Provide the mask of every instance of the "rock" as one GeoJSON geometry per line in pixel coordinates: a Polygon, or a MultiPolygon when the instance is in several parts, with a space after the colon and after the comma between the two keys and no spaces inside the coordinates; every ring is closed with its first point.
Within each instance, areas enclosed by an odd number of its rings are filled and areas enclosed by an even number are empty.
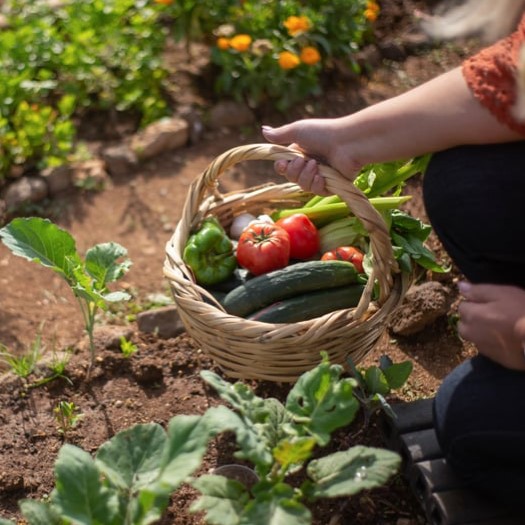
{"type": "Polygon", "coordinates": [[[178,116],[183,119],[188,123],[189,129],[189,143],[194,144],[198,143],[202,138],[204,131],[204,125],[201,114],[195,109],[190,106],[182,106],[177,112],[178,116]]]}
{"type": "Polygon", "coordinates": [[[219,129],[225,127],[240,128],[238,127],[250,125],[255,121],[255,116],[248,106],[244,104],[232,101],[221,101],[211,108],[209,115],[209,120],[208,124],[211,129],[219,129]]]}
{"type": "Polygon", "coordinates": [[[160,120],[148,126],[142,131],[137,133],[131,140],[131,148],[140,160],[148,159],[160,154],[186,145],[189,138],[189,126],[187,121],[179,117],[174,117],[160,120]]]}
{"type": "Polygon", "coordinates": [[[60,166],[51,168],[46,168],[39,174],[44,180],[47,186],[49,195],[54,196],[60,192],[69,189],[72,185],[72,180],[71,169],[69,165],[65,164],[60,166]]]}
{"type": "Polygon", "coordinates": [[[401,62],[406,59],[407,53],[402,43],[391,40],[392,41],[386,41],[379,44],[378,48],[383,58],[389,60],[397,62],[401,62]]]}
{"type": "Polygon", "coordinates": [[[129,340],[133,333],[131,328],[124,326],[103,325],[95,328],[94,334],[95,344],[103,347],[107,349],[111,349],[120,350],[120,338],[123,337],[129,340]]]}
{"type": "Polygon", "coordinates": [[[105,163],[102,159],[93,159],[80,162],[74,164],[73,179],[78,187],[89,189],[102,189],[109,179],[108,173],[106,172],[105,163]]]}
{"type": "Polygon", "coordinates": [[[450,290],[438,282],[430,281],[419,285],[414,285],[409,289],[401,306],[394,314],[390,322],[390,328],[394,334],[406,336],[414,334],[419,332],[439,318],[447,313],[451,305],[452,299],[450,290]]]}
{"type": "Polygon", "coordinates": [[[138,158],[132,149],[127,144],[122,144],[110,147],[105,149],[101,152],[101,156],[105,163],[107,171],[112,175],[117,176],[122,175],[126,175],[136,167],[138,163],[138,158]]]}
{"type": "Polygon", "coordinates": [[[39,177],[24,176],[11,184],[7,189],[3,197],[5,201],[8,210],[16,209],[22,204],[26,202],[36,203],[47,197],[48,193],[48,188],[44,180],[39,177]]]}
{"type": "Polygon", "coordinates": [[[146,333],[155,333],[159,337],[165,339],[175,337],[181,334],[185,329],[175,306],[168,306],[142,312],[137,315],[137,324],[140,331],[146,333]]]}

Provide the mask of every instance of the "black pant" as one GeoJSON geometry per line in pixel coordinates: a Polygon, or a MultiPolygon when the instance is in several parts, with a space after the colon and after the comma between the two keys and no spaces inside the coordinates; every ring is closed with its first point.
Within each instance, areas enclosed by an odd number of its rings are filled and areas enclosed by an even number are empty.
{"type": "MultiPolygon", "coordinates": [[[[469,281],[476,283],[510,284],[525,287],[525,141],[499,145],[457,147],[434,155],[424,177],[424,192],[425,206],[432,226],[453,261],[469,281]]],[[[469,480],[472,486],[516,508],[522,509],[519,514],[525,516],[523,505],[525,498],[525,373],[509,370],[482,356],[477,356],[461,365],[445,378],[437,393],[434,405],[435,427],[440,444],[449,464],[460,475],[469,480]]]]}

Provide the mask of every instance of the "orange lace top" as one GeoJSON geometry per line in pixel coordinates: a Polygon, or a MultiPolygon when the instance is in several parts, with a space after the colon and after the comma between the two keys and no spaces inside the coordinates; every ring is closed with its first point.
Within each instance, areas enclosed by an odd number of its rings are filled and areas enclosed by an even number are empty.
{"type": "Polygon", "coordinates": [[[525,14],[521,20],[515,32],[465,60],[462,65],[463,74],[475,97],[488,109],[492,112],[498,120],[521,134],[525,135],[525,123],[519,122],[515,119],[512,113],[512,108],[516,100],[517,87],[516,82],[518,57],[521,46],[525,43],[525,14]]]}

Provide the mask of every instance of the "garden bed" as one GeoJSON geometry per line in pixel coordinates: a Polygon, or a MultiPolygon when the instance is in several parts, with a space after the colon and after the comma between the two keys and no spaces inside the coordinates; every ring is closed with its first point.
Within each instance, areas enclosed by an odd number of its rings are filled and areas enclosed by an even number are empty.
{"type": "MultiPolygon", "coordinates": [[[[74,350],[66,371],[69,382],[61,378],[38,388],[30,388],[10,373],[0,380],[0,518],[19,519],[17,503],[22,498],[44,498],[54,486],[53,466],[61,446],[67,441],[93,453],[116,433],[137,423],[156,422],[164,426],[177,414],[203,414],[207,408],[220,404],[218,396],[205,386],[198,373],[203,369],[219,371],[186,334],[167,339],[139,332],[133,314],[170,295],[162,273],[164,247],[178,221],[188,186],[217,155],[237,145],[262,141],[258,124],[276,125],[301,116],[337,116],[404,91],[459,63],[472,48],[464,44],[437,48],[415,45],[411,12],[423,2],[383,2],[384,10],[378,29],[378,59],[367,78],[334,76],[322,97],[312,98],[283,115],[266,110],[257,115],[258,122],[249,128],[205,129],[200,141],[141,164],[132,172],[113,177],[104,191],[95,193],[70,190],[39,206],[36,212],[50,217],[74,236],[80,253],[97,242],[115,241],[126,247],[133,264],[123,283],[134,298],[124,311],[117,311],[101,320],[110,328],[97,330],[96,363],[88,380],[86,375],[89,358],[82,319],[69,289],[46,269],[14,257],[0,243],[0,343],[21,354],[41,332],[46,358],[69,347],[74,350]],[[82,417],[76,427],[62,434],[53,410],[61,400],[74,403],[82,417]],[[139,350],[126,358],[115,343],[123,333],[139,350]]],[[[456,337],[453,324],[454,304],[448,316],[443,316],[416,335],[399,338],[388,332],[362,365],[377,364],[380,356],[387,353],[395,363],[410,359],[415,368],[406,385],[389,401],[398,402],[432,396],[444,375],[473,351],[456,337]]],[[[398,474],[383,487],[312,506],[316,525],[354,524],[359,525],[422,525],[425,518],[407,483],[398,474]]],[[[350,427],[337,431],[329,448],[331,452],[357,444],[382,446],[376,417],[365,429],[361,415],[350,427]]],[[[187,511],[197,492],[185,484],[173,497],[161,524],[197,525],[203,518],[187,511]]],[[[226,190],[245,188],[270,180],[278,180],[268,164],[238,168],[224,183],[226,190]]],[[[226,435],[213,440],[199,473],[232,461],[233,441],[226,435]]],[[[202,109],[214,104],[198,88],[198,72],[188,66],[183,100],[202,109]]],[[[418,177],[407,184],[407,191],[414,196],[405,208],[415,216],[426,219],[418,177]]],[[[265,382],[248,382],[259,396],[285,398],[291,386],[265,382]]],[[[455,270],[445,276],[443,282],[454,293],[455,270]]],[[[100,120],[83,123],[92,133],[100,124],[100,120]]],[[[432,236],[432,249],[443,256],[439,242],[432,236]]]]}

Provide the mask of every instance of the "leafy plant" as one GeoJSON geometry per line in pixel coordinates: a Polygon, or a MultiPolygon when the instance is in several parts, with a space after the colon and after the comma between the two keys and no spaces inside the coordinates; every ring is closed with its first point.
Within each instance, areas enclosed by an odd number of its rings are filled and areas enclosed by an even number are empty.
{"type": "Polygon", "coordinates": [[[83,417],[75,403],[67,401],[60,401],[53,411],[58,427],[57,427],[60,434],[66,436],[68,432],[77,426],[83,417]]]}
{"type": "Polygon", "coordinates": [[[87,250],[84,261],[77,252],[74,238],[66,231],[60,228],[49,220],[35,217],[14,219],[0,230],[0,240],[16,255],[37,263],[54,271],[66,281],[78,301],[84,319],[85,329],[89,338],[92,365],[95,355],[94,331],[96,316],[99,309],[106,310],[109,302],[128,300],[130,295],[122,291],[111,292],[108,288],[108,284],[118,280],[130,269],[131,262],[127,257],[127,249],[114,242],[98,244],[87,250]],[[118,262],[120,258],[125,258],[122,262],[118,262]]]}
{"type": "MultiPolygon", "coordinates": [[[[401,458],[395,453],[381,449],[359,446],[310,461],[316,446],[327,446],[333,431],[348,424],[354,419],[360,404],[353,394],[355,379],[340,377],[343,367],[329,364],[325,354],[321,364],[313,370],[302,375],[287,397],[285,406],[273,398],[264,399],[257,397],[249,387],[240,382],[231,384],[208,370],[200,374],[235,410],[222,405],[210,408],[202,415],[178,415],[170,420],[166,431],[157,423],[138,424],[117,434],[102,445],[94,456],[70,444],[62,445],[55,466],[56,487],[45,501],[25,499],[18,503],[28,525],[146,525],[159,521],[168,504],[170,496],[184,482],[192,482],[203,495],[192,507],[192,511],[205,510],[207,522],[224,525],[246,523],[253,525],[273,523],[310,524],[311,516],[302,500],[313,501],[318,498],[352,495],[362,490],[382,485],[397,471],[401,458]],[[250,492],[238,482],[218,475],[208,475],[192,478],[193,473],[200,467],[210,440],[222,432],[235,432],[239,448],[236,457],[254,463],[260,479],[250,492]],[[284,478],[306,466],[307,478],[298,488],[292,487],[284,478]]],[[[14,525],[11,521],[0,519],[0,525],[14,525]]]]}
{"type": "MultiPolygon", "coordinates": [[[[231,428],[233,424],[230,411],[224,407],[210,408],[203,416],[191,415],[178,415],[171,419],[166,431],[157,423],[139,424],[120,432],[100,447],[94,458],[88,452],[70,444],[65,444],[61,447],[55,465],[55,487],[46,501],[26,499],[20,501],[19,506],[24,517],[29,525],[148,525],[158,521],[167,507],[171,495],[200,465],[210,439],[219,432],[231,428]]],[[[0,519],[0,525],[14,525],[12,521],[0,519]]]]}
{"type": "Polygon", "coordinates": [[[275,398],[262,399],[256,396],[251,389],[241,382],[232,385],[210,371],[203,371],[201,375],[205,381],[216,389],[221,398],[231,404],[237,415],[237,422],[233,428],[239,449],[234,456],[253,464],[260,480],[249,490],[237,481],[213,474],[200,476],[192,483],[203,495],[192,507],[192,511],[206,511],[206,523],[225,525],[248,523],[255,525],[282,522],[288,525],[311,524],[311,514],[304,502],[314,502],[318,498],[348,496],[383,484],[397,471],[401,458],[393,452],[371,447],[358,446],[312,460],[316,448],[328,445],[333,431],[352,423],[360,405],[354,394],[355,380],[341,377],[342,366],[330,365],[325,354],[322,363],[313,370],[302,375],[289,393],[284,405],[275,398]],[[298,487],[292,486],[287,477],[305,468],[307,477],[298,487]]]}
{"type": "Polygon", "coordinates": [[[365,409],[365,426],[373,412],[378,409],[382,409],[392,417],[396,417],[386,399],[386,397],[394,390],[400,389],[405,384],[413,369],[413,365],[411,361],[404,361],[400,363],[393,363],[391,359],[386,355],[381,356],[379,366],[373,365],[366,368],[358,368],[349,357],[347,362],[357,383],[355,393],[356,397],[365,409]]]}

